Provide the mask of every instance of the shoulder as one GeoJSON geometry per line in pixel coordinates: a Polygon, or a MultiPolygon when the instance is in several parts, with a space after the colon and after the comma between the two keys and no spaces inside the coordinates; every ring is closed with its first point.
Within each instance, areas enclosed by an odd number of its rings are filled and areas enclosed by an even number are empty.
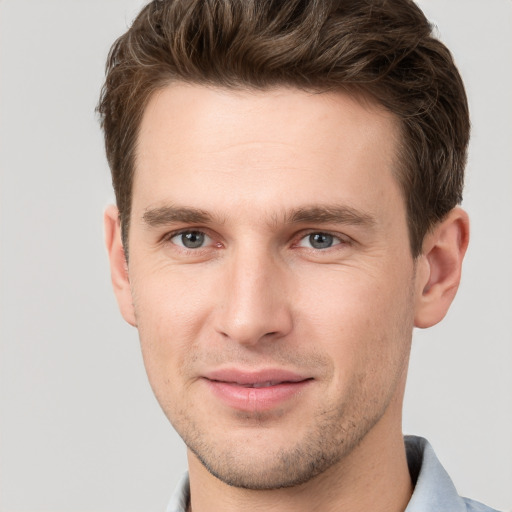
{"type": "Polygon", "coordinates": [[[468,512],[500,512],[495,509],[489,507],[481,503],[467,498],[463,498],[464,501],[466,505],[467,511],[468,512]]]}
{"type": "Polygon", "coordinates": [[[451,479],[441,464],[429,442],[424,438],[413,436],[405,436],[405,445],[409,469],[414,488],[414,492],[405,512],[498,512],[498,511],[471,499],[460,497],[451,479]]]}

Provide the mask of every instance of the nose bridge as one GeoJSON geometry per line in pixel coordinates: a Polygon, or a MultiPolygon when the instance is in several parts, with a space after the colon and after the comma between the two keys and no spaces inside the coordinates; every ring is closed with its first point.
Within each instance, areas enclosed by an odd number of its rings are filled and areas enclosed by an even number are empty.
{"type": "Polygon", "coordinates": [[[267,248],[250,246],[244,247],[239,247],[231,254],[225,267],[225,287],[221,294],[217,328],[222,334],[239,343],[248,344],[254,344],[263,339],[277,338],[285,335],[291,330],[292,324],[291,313],[288,307],[286,295],[286,272],[276,256],[267,248]]]}

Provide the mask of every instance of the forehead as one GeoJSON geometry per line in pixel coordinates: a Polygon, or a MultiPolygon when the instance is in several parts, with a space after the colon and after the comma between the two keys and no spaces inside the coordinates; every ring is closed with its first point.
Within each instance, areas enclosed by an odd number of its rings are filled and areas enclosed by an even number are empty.
{"type": "Polygon", "coordinates": [[[276,206],[300,206],[299,202],[313,202],[346,203],[361,201],[371,204],[385,187],[397,188],[393,174],[398,136],[398,123],[392,114],[370,101],[339,92],[312,93],[285,87],[262,91],[246,90],[231,90],[179,83],[165,87],[153,95],[148,104],[141,123],[137,148],[133,196],[141,207],[154,207],[161,203],[176,201],[176,194],[187,193],[190,201],[200,200],[202,208],[219,207],[219,200],[238,201],[240,207],[249,202],[254,208],[261,203],[268,209],[274,202],[276,206]],[[232,189],[237,197],[228,197],[232,189]]]}
{"type": "Polygon", "coordinates": [[[387,139],[392,145],[398,122],[394,115],[363,94],[350,94],[342,92],[308,92],[288,87],[279,87],[261,90],[245,89],[229,89],[178,82],[154,92],[145,109],[139,133],[139,155],[147,149],[147,142],[158,133],[165,136],[168,142],[172,141],[184,150],[200,145],[205,149],[217,149],[220,139],[229,144],[270,141],[295,143],[305,137],[320,149],[332,150],[332,142],[352,136],[354,140],[359,135],[376,136],[383,127],[387,139]]]}

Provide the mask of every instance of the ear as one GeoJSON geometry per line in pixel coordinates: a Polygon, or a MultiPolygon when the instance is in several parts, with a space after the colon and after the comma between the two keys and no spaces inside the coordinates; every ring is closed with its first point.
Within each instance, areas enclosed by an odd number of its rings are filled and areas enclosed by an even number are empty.
{"type": "Polygon", "coordinates": [[[423,244],[422,254],[418,257],[416,279],[415,322],[415,327],[424,328],[433,326],[442,320],[446,314],[456,294],[460,282],[462,262],[469,242],[469,220],[465,211],[459,208],[454,208],[433,230],[426,235],[423,244]]]}
{"type": "Polygon", "coordinates": [[[118,208],[112,205],[104,211],[104,230],[105,242],[110,262],[111,278],[113,287],[122,316],[131,326],[136,326],[136,321],[129,279],[128,267],[122,242],[118,208]]]}

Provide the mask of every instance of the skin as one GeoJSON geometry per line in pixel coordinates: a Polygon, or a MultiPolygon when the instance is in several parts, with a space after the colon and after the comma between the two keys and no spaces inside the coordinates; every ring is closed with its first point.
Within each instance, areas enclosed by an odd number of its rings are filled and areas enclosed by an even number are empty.
{"type": "Polygon", "coordinates": [[[113,206],[105,212],[105,230],[114,287],[124,319],[138,328],[147,375],[161,407],[188,447],[192,510],[196,511],[264,510],[297,511],[361,510],[404,511],[412,491],[401,434],[401,411],[413,326],[428,327],[442,320],[456,292],[468,236],[468,216],[457,207],[426,236],[420,257],[411,257],[403,198],[395,177],[395,154],[399,132],[396,118],[376,105],[339,93],[312,94],[284,87],[265,91],[233,91],[176,83],[156,93],[147,106],[140,128],[129,235],[129,267],[122,247],[117,210],[113,206]],[[225,367],[248,371],[278,367],[310,379],[301,391],[268,410],[257,405],[243,412],[227,405],[212,392],[204,375],[225,367]],[[205,238],[196,248],[184,248],[182,232],[205,238]],[[315,233],[325,245],[320,247],[311,236],[315,233]]]}

